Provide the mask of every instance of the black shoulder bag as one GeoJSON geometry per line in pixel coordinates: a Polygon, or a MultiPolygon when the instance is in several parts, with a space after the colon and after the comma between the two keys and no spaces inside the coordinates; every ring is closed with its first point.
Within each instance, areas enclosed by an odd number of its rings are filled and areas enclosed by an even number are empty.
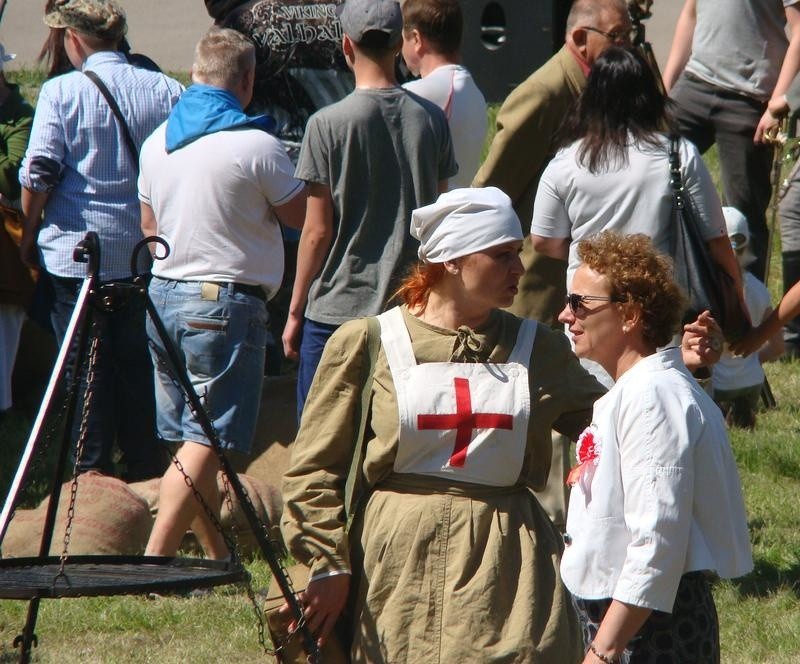
{"type": "Polygon", "coordinates": [[[678,148],[680,139],[673,135],[670,139],[670,179],[674,197],[672,216],[672,255],[674,263],[675,279],[688,296],[689,304],[684,319],[684,323],[694,321],[701,312],[709,309],[721,328],[727,341],[735,341],[742,337],[751,327],[749,317],[742,309],[733,278],[713,260],[701,232],[696,208],[683,182],[678,148]]]}

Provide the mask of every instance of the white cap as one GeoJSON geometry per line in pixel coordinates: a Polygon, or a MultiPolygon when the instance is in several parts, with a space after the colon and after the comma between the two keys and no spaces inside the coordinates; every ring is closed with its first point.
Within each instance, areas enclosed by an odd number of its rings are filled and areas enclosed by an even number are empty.
{"type": "Polygon", "coordinates": [[[410,234],[421,242],[417,256],[426,263],[441,263],[511,241],[519,241],[523,239],[521,224],[508,196],[496,187],[455,189],[440,195],[436,202],[412,212],[410,234]]]}
{"type": "Polygon", "coordinates": [[[747,219],[741,211],[733,207],[724,207],[722,208],[726,223],[727,231],[732,247],[736,251],[741,250],[749,244],[750,238],[750,233],[747,219]]]}
{"type": "Polygon", "coordinates": [[[2,70],[5,63],[15,59],[16,58],[16,54],[6,52],[4,47],[2,43],[0,43],[0,70],[2,70]]]}

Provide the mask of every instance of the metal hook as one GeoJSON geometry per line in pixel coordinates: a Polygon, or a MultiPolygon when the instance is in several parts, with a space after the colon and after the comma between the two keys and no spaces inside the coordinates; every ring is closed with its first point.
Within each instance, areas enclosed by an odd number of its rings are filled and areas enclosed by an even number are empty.
{"type": "Polygon", "coordinates": [[[170,244],[164,238],[157,236],[149,236],[139,241],[134,247],[131,257],[130,268],[133,280],[137,283],[141,283],[141,276],[138,270],[139,255],[144,248],[149,248],[148,244],[156,244],[161,246],[165,249],[163,255],[159,255],[154,252],[150,252],[154,260],[162,260],[169,256],[171,252],[170,244]]]}
{"type": "Polygon", "coordinates": [[[100,260],[100,247],[98,234],[93,231],[89,231],[81,241],[77,243],[73,250],[73,261],[88,264],[87,271],[87,276],[97,278],[99,274],[100,260]]]}

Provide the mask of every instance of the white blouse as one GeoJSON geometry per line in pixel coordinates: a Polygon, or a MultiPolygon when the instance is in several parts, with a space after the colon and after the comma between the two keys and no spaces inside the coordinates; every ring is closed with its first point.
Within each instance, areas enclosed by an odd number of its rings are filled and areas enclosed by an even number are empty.
{"type": "Polygon", "coordinates": [[[738,473],[720,411],[687,371],[677,348],[668,348],[645,358],[628,370],[607,394],[595,403],[591,429],[600,453],[590,482],[576,483],[571,492],[561,571],[564,583],[573,595],[586,599],[612,598],[638,606],[671,613],[681,575],[690,571],[712,570],[725,579],[747,574],[753,567],[745,510],[738,473]]]}
{"type": "MultiPolygon", "coordinates": [[[[571,238],[566,284],[569,289],[574,273],[580,264],[577,251],[579,241],[605,230],[613,230],[624,234],[643,233],[651,238],[655,247],[664,254],[671,249],[673,194],[670,182],[669,139],[662,134],[659,147],[631,145],[627,150],[628,164],[616,164],[604,171],[593,173],[579,163],[578,157],[582,142],[577,141],[558,151],[544,170],[537,189],[531,228],[531,234],[549,238],[571,238]]],[[[684,184],[696,208],[704,239],[708,240],[726,236],[726,228],[719,198],[711,177],[696,147],[683,138],[678,145],[684,184]]]]}

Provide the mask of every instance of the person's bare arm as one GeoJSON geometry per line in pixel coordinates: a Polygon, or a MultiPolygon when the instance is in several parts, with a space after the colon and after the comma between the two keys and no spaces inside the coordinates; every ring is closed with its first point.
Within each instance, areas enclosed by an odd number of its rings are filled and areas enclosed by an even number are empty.
{"type": "MultiPolygon", "coordinates": [[[[615,662],[622,654],[628,643],[639,630],[651,614],[651,609],[637,606],[613,600],[610,605],[601,623],[597,633],[592,643],[592,647],[600,654],[615,662]]],[[[599,664],[602,660],[590,649],[585,656],[582,664],[599,664]]]]}
{"type": "Polygon", "coordinates": [[[748,355],[762,347],[765,342],[780,332],[782,327],[792,319],[800,314],[800,281],[788,290],[776,309],[768,316],[762,322],[759,326],[753,328],[745,337],[735,344],[731,344],[731,350],[740,355],[748,355]]]}
{"type": "Polygon", "coordinates": [[[306,205],[308,193],[308,188],[304,186],[302,191],[297,194],[289,201],[282,205],[273,208],[280,222],[286,226],[299,230],[303,228],[306,212],[306,205]]]}
{"type": "Polygon", "coordinates": [[[793,5],[784,8],[788,27],[790,34],[790,41],[782,63],[778,79],[772,93],[771,98],[754,134],[754,143],[761,143],[765,141],[765,134],[775,127],[780,123],[780,113],[776,112],[779,108],[783,108],[784,96],[791,84],[800,69],[800,7],[793,5]]]}
{"type": "Polygon", "coordinates": [[[537,253],[556,259],[567,260],[571,241],[571,238],[556,238],[548,237],[532,234],[531,238],[533,246],[537,253]]]}
{"type": "MultiPolygon", "coordinates": [[[[758,352],[758,358],[761,363],[769,362],[778,359],[783,356],[785,349],[785,345],[783,337],[783,330],[780,328],[775,331],[771,337],[767,339],[758,352]]],[[[773,309],[771,307],[765,311],[764,317],[766,318],[772,313],[773,309]]]]}
{"type": "Polygon", "coordinates": [[[710,367],[720,359],[724,341],[723,333],[716,321],[711,315],[709,311],[703,311],[696,320],[684,325],[681,346],[682,357],[685,364],[693,373],[701,369],[710,367]]]}
{"type": "MultiPolygon", "coordinates": [[[[349,592],[351,575],[347,573],[334,575],[312,580],[305,591],[300,593],[300,600],[306,620],[311,631],[317,638],[317,646],[323,647],[345,605],[349,592]]],[[[286,602],[279,611],[286,615],[291,615],[289,606],[286,602]]],[[[296,625],[293,621],[288,628],[295,629],[296,625]]]]}
{"type": "Polygon", "coordinates": [[[713,261],[725,271],[731,278],[734,282],[737,294],[742,305],[743,311],[747,311],[743,290],[743,283],[739,266],[730,244],[730,240],[727,236],[723,236],[706,241],[709,253],[713,261]]]}
{"type": "Polygon", "coordinates": [[[309,291],[312,282],[319,272],[333,240],[333,203],[330,188],[321,184],[313,183],[309,185],[305,219],[298,248],[296,275],[287,320],[282,337],[285,356],[292,358],[298,357],[303,320],[309,291]]]}
{"type": "Polygon", "coordinates": [[[693,38],[696,22],[696,0],[686,0],[677,22],[671,48],[663,74],[663,80],[667,93],[671,90],[684,68],[690,57],[693,38]]]}
{"type": "Polygon", "coordinates": [[[35,192],[23,187],[21,194],[21,200],[23,216],[23,232],[20,247],[20,256],[24,264],[30,268],[41,269],[37,248],[37,238],[42,222],[42,214],[49,197],[49,192],[35,192]]]}
{"type": "Polygon", "coordinates": [[[157,221],[152,207],[148,204],[140,200],[141,219],[140,226],[143,236],[144,237],[150,237],[158,234],[158,230],[157,221]]]}
{"type": "MultiPolygon", "coordinates": [[[[152,206],[140,200],[140,227],[144,239],[158,235],[158,224],[152,206]]],[[[147,244],[149,250],[154,259],[157,255],[157,251],[158,245],[152,242],[147,244]]]]}

